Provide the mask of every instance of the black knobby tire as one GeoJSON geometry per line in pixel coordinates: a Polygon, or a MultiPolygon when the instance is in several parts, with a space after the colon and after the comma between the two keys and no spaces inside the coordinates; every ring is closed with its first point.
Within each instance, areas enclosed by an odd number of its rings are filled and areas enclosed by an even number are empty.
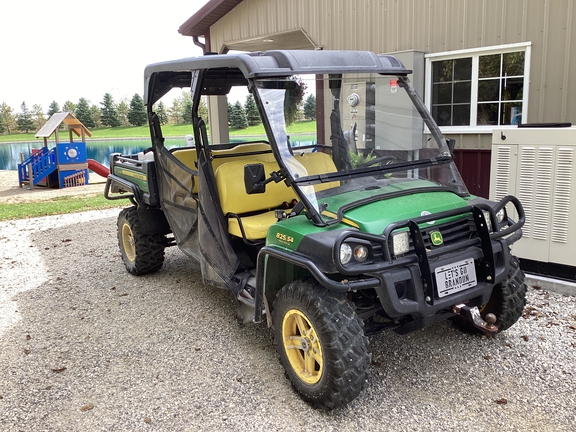
{"type": "MultiPolygon", "coordinates": [[[[483,318],[489,313],[494,314],[497,318],[495,324],[498,328],[498,332],[505,331],[518,321],[522,315],[526,302],[526,286],[524,282],[525,276],[520,267],[519,259],[511,254],[509,272],[505,280],[501,283],[494,287],[492,294],[488,302],[480,308],[480,312],[483,318]]],[[[453,322],[464,331],[475,333],[481,333],[481,331],[472,326],[469,321],[466,321],[459,317],[455,317],[453,322]]]]}
{"type": "Polygon", "coordinates": [[[158,270],[162,267],[164,260],[164,251],[166,244],[165,236],[161,234],[148,234],[144,233],[140,225],[136,207],[131,207],[121,211],[118,217],[117,225],[118,227],[118,242],[124,264],[128,272],[135,275],[141,275],[151,273],[158,270]]]}
{"type": "Polygon", "coordinates": [[[299,280],[284,286],[275,299],[273,314],[275,344],[288,377],[296,391],[300,394],[302,398],[316,408],[329,410],[345,405],[357,397],[367,380],[371,358],[367,351],[368,339],[363,332],[363,323],[356,314],[353,306],[343,295],[332,292],[322,287],[314,280],[303,281],[299,280]]]}

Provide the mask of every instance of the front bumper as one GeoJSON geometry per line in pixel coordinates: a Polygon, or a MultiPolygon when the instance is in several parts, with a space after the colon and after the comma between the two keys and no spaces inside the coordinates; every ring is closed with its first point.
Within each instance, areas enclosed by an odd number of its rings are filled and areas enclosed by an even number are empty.
{"type": "MultiPolygon", "coordinates": [[[[491,210],[491,215],[510,202],[516,207],[519,217],[519,222],[510,222],[506,228],[495,232],[489,232],[484,216],[485,206],[473,206],[393,224],[384,233],[382,237],[346,232],[339,235],[332,250],[339,250],[340,244],[350,236],[362,236],[384,242],[382,250],[387,251],[387,240],[394,230],[409,228],[413,242],[413,254],[395,259],[384,253],[384,260],[364,267],[364,271],[351,271],[340,264],[335,256],[333,261],[339,281],[328,276],[331,272],[324,271],[304,254],[282,250],[272,246],[262,248],[258,257],[257,287],[263,287],[265,260],[269,256],[306,268],[322,286],[334,291],[345,292],[374,288],[384,312],[389,318],[406,323],[395,330],[402,333],[415,330],[454,315],[452,310],[455,305],[465,303],[471,306],[483,305],[489,300],[494,286],[503,281],[508,273],[510,258],[510,245],[521,237],[521,227],[525,221],[522,207],[515,197],[507,197],[491,210]],[[433,250],[428,249],[424,240],[425,234],[419,227],[430,220],[453,217],[467,212],[471,214],[476,233],[475,237],[433,250]],[[475,286],[443,297],[439,296],[434,275],[436,268],[459,262],[466,259],[474,259],[477,281],[475,286]]],[[[262,289],[257,289],[256,304],[261,306],[263,294],[262,289]]],[[[255,321],[261,320],[260,307],[256,307],[255,321]]]]}

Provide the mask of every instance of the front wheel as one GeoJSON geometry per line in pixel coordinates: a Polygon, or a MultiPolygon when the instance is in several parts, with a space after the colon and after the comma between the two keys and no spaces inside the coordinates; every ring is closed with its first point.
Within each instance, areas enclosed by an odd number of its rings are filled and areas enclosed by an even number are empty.
{"type": "Polygon", "coordinates": [[[128,272],[135,275],[141,275],[154,272],[158,270],[162,267],[164,259],[164,250],[166,245],[165,236],[158,234],[148,234],[144,232],[139,221],[136,207],[131,207],[121,211],[118,217],[117,225],[118,227],[118,242],[124,264],[128,272]]]}
{"type": "Polygon", "coordinates": [[[309,403],[314,407],[324,409],[333,409],[344,405],[355,399],[362,389],[368,375],[370,356],[367,351],[368,340],[363,331],[363,323],[357,316],[352,305],[344,296],[327,290],[314,281],[302,281],[298,280],[284,286],[275,300],[273,314],[275,344],[288,377],[296,391],[309,403]]]}

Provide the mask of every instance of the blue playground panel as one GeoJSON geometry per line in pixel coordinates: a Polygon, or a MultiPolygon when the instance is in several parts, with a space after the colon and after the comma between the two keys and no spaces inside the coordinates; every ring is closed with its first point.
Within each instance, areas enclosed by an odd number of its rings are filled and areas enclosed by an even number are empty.
{"type": "Polygon", "coordinates": [[[75,142],[69,143],[57,143],[57,160],[59,165],[71,164],[86,163],[87,161],[87,151],[85,142],[75,142]]]}

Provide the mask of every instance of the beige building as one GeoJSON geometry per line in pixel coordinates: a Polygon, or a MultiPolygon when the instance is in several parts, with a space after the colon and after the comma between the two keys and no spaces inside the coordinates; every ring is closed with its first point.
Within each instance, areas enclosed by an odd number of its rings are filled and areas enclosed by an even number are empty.
{"type": "Polygon", "coordinates": [[[576,2],[572,0],[212,0],[180,26],[179,32],[194,39],[206,51],[224,53],[231,50],[248,51],[263,51],[273,49],[326,49],[370,50],[379,53],[394,53],[414,72],[411,78],[445,135],[457,139],[457,160],[469,189],[479,195],[488,195],[492,132],[495,127],[516,128],[517,123],[576,123],[576,19],[576,2]]]}

